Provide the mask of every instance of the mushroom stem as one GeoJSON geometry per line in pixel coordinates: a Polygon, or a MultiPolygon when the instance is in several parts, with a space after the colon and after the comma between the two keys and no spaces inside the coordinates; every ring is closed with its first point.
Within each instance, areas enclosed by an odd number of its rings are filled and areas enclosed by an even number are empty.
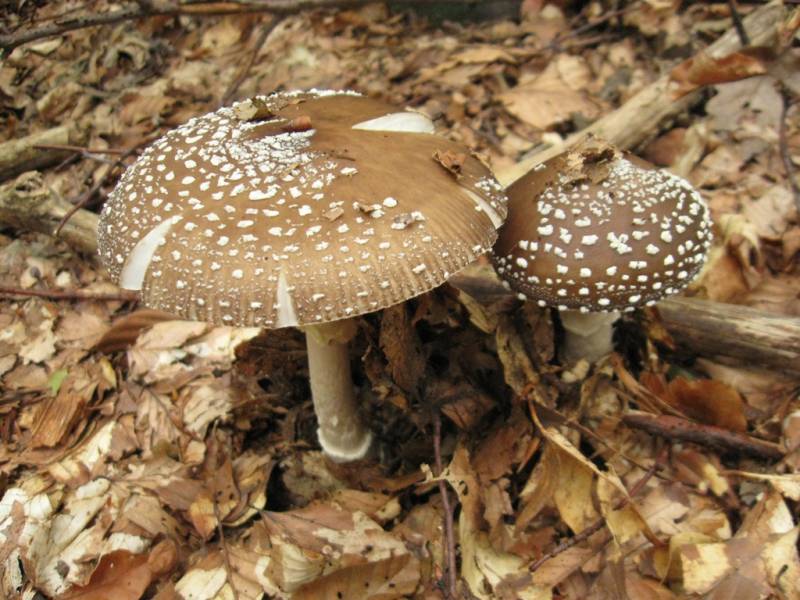
{"type": "Polygon", "coordinates": [[[612,339],[613,325],[621,315],[618,311],[602,312],[581,312],[577,310],[564,310],[559,313],[565,330],[565,338],[562,351],[564,362],[573,363],[583,358],[593,363],[613,350],[612,339]]]}
{"type": "Polygon", "coordinates": [[[319,325],[305,327],[308,356],[310,384],[315,411],[318,421],[318,438],[323,451],[332,459],[338,462],[346,462],[361,459],[368,453],[373,435],[365,426],[358,412],[358,404],[351,375],[348,344],[355,331],[355,324],[351,319],[319,325]]]}

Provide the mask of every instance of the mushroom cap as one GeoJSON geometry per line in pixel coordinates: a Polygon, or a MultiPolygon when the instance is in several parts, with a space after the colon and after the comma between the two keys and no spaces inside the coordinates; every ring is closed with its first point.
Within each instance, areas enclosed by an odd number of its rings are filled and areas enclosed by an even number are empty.
{"type": "Polygon", "coordinates": [[[161,137],[127,170],[102,211],[98,233],[99,251],[103,264],[124,289],[141,289],[143,304],[187,318],[231,325],[255,325],[269,328],[324,323],[382,309],[436,287],[490,248],[506,213],[504,192],[486,167],[458,144],[431,134],[433,127],[427,118],[354,93],[311,90],[261,96],[194,119],[161,137]]]}
{"type": "Polygon", "coordinates": [[[708,207],[697,191],[683,179],[632,156],[626,156],[604,142],[592,139],[543,163],[508,188],[509,213],[494,249],[493,261],[500,275],[515,290],[545,306],[596,312],[621,310],[629,311],[680,291],[693,279],[704,263],[712,238],[708,207]]]}

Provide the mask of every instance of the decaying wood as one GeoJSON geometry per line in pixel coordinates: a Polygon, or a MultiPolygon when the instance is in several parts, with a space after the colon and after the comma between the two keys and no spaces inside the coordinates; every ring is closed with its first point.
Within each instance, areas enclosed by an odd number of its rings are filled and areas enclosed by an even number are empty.
{"type": "MultiPolygon", "coordinates": [[[[678,343],[694,354],[711,357],[725,357],[742,364],[753,365],[773,370],[800,373],[800,319],[781,316],[742,306],[715,302],[689,297],[673,297],[662,301],[657,305],[663,324],[678,343]]],[[[494,279],[476,269],[456,275],[447,282],[484,304],[493,304],[499,307],[508,307],[514,304],[516,296],[494,279]]]]}
{"type": "Polygon", "coordinates": [[[0,145],[0,181],[4,181],[21,173],[50,166],[63,160],[72,154],[69,150],[50,148],[45,149],[37,147],[43,145],[63,146],[74,142],[75,135],[67,125],[61,126],[35,133],[25,137],[5,142],[0,145]]]}
{"type": "Polygon", "coordinates": [[[622,420],[626,425],[669,439],[690,442],[724,452],[730,452],[741,453],[769,460],[779,460],[784,457],[785,452],[779,445],[744,434],[735,432],[715,426],[707,425],[668,415],[657,415],[641,412],[633,412],[623,415],[622,420]]]}
{"type": "MultiPolygon", "coordinates": [[[[555,145],[535,153],[509,168],[501,170],[495,174],[501,183],[508,185],[528,172],[535,166],[555,156],[589,135],[598,136],[623,149],[631,149],[653,137],[664,122],[685,112],[702,99],[702,90],[698,90],[677,99],[675,93],[679,85],[672,81],[669,74],[665,74],[630,99],[618,109],[607,114],[585,129],[566,138],[562,144],[555,145]]],[[[766,45],[775,37],[786,13],[782,2],[772,2],[755,10],[745,18],[743,23],[753,45],[766,45]]],[[[733,27],[715,42],[700,52],[713,58],[720,58],[740,48],[741,44],[737,31],[733,27]]]]}
{"type": "MultiPolygon", "coordinates": [[[[66,213],[73,209],[72,205],[46,186],[40,174],[34,170],[21,175],[14,180],[0,186],[0,226],[9,226],[17,229],[34,231],[53,235],[66,213]]],[[[95,213],[81,209],[74,214],[61,230],[58,237],[77,250],[94,255],[97,250],[96,230],[99,218],[95,213]]]]}
{"type": "Polygon", "coordinates": [[[794,318],[768,313],[748,307],[688,298],[675,297],[660,302],[657,307],[666,328],[680,346],[688,348],[693,352],[705,356],[721,356],[735,359],[742,363],[780,371],[800,373],[800,318],[794,318]]]}

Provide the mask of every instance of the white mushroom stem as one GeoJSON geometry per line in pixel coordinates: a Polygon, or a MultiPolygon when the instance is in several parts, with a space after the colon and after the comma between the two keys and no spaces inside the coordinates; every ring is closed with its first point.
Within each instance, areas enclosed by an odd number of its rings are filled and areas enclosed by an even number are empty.
{"type": "Polygon", "coordinates": [[[582,358],[593,363],[613,350],[612,339],[613,325],[621,315],[618,311],[602,312],[582,312],[574,310],[565,310],[560,312],[560,317],[566,333],[562,353],[563,358],[565,363],[574,363],[582,358]]]}
{"type": "Polygon", "coordinates": [[[365,426],[359,414],[357,400],[351,375],[348,348],[348,342],[355,333],[355,323],[351,319],[319,325],[305,327],[308,355],[310,383],[314,407],[318,422],[318,438],[323,451],[332,459],[338,462],[346,462],[361,459],[368,453],[373,435],[365,426]]]}

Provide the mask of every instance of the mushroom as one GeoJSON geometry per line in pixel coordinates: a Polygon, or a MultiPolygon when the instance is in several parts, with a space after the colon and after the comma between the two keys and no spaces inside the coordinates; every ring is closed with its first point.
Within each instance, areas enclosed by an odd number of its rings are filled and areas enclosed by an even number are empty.
{"type": "Polygon", "coordinates": [[[701,269],[712,240],[710,215],[704,200],[684,179],[617,150],[601,140],[591,139],[543,163],[506,189],[509,197],[508,215],[493,252],[493,261],[500,276],[522,296],[536,300],[539,306],[558,307],[566,333],[562,355],[569,363],[583,357],[592,362],[612,350],[612,327],[621,312],[655,304],[660,298],[681,292],[701,269]]]}
{"type": "Polygon", "coordinates": [[[346,345],[357,329],[352,318],[399,303],[436,287],[490,248],[506,213],[504,192],[486,167],[457,144],[432,134],[432,123],[427,117],[349,92],[311,90],[262,96],[195,118],[159,139],[127,170],[102,211],[98,235],[101,261],[123,289],[140,290],[143,304],[186,318],[226,325],[272,328],[301,327],[306,331],[310,385],[319,426],[318,437],[323,450],[336,461],[361,459],[369,450],[372,435],[359,416],[346,345]]]}

